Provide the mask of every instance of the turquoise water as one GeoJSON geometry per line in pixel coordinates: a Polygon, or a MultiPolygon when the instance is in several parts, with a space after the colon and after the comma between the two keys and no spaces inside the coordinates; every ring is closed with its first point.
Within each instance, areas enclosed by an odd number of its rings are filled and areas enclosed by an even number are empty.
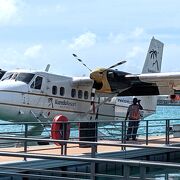
{"type": "MultiPolygon", "coordinates": [[[[156,122],[154,121],[150,121],[148,124],[154,128],[150,128],[149,133],[149,135],[160,135],[157,133],[162,132],[165,130],[165,123],[164,119],[177,119],[175,120],[171,120],[170,122],[170,126],[173,126],[173,124],[180,124],[180,106],[157,106],[156,113],[144,119],[147,120],[159,120],[156,122]]],[[[24,126],[22,125],[15,125],[11,123],[10,122],[8,126],[0,125],[1,133],[7,133],[12,131],[16,132],[20,132],[24,131],[24,126]]],[[[140,126],[138,130],[138,135],[139,133],[142,137],[144,135],[145,131],[145,127],[146,123],[145,121],[141,121],[140,126]]],[[[76,135],[77,137],[78,132],[76,129],[75,131],[71,131],[71,136],[75,137],[76,135]]],[[[44,133],[44,134],[48,135],[47,130],[50,131],[49,127],[48,129],[47,127],[46,130],[44,133]]],[[[112,129],[112,126],[111,125],[107,125],[106,128],[112,129]]],[[[9,122],[1,121],[0,119],[0,124],[2,123],[6,123],[7,124],[9,122]]],[[[113,129],[114,133],[116,133],[115,131],[115,129],[113,129]]],[[[103,131],[104,134],[108,133],[103,131]]],[[[117,132],[118,135],[120,133],[118,132],[117,132]]],[[[118,130],[119,131],[119,128],[117,128],[118,130]]],[[[113,127],[114,128],[114,125],[113,127]]]]}
{"type": "MultiPolygon", "coordinates": [[[[170,127],[173,127],[174,124],[180,124],[180,106],[157,106],[156,113],[140,121],[140,123],[138,131],[138,136],[140,137],[144,137],[146,134],[146,124],[148,119],[148,127],[149,125],[148,131],[148,135],[151,136],[158,136],[165,135],[166,127],[166,120],[169,120],[170,124],[170,127]]],[[[118,139],[121,135],[120,128],[121,130],[122,124],[123,123],[118,123],[115,125],[108,124],[103,127],[102,126],[98,129],[104,134],[108,134],[110,135],[109,139],[116,138],[118,139]]]]}
{"type": "Polygon", "coordinates": [[[157,106],[156,111],[156,113],[146,118],[147,119],[164,119],[168,118],[173,119],[180,119],[180,106],[157,106]]]}

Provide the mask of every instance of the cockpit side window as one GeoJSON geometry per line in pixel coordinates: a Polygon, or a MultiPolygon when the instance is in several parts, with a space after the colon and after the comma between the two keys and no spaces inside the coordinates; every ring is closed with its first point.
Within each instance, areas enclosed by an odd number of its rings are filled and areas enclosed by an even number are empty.
{"type": "Polygon", "coordinates": [[[31,85],[30,87],[34,89],[36,89],[40,90],[42,86],[42,84],[43,78],[39,76],[37,76],[34,81],[31,85]]]}
{"type": "Polygon", "coordinates": [[[5,73],[1,80],[2,81],[10,79],[13,75],[13,73],[12,72],[9,72],[5,73]]]}
{"type": "Polygon", "coordinates": [[[13,74],[11,79],[16,79],[18,75],[18,73],[15,73],[13,74]]]}

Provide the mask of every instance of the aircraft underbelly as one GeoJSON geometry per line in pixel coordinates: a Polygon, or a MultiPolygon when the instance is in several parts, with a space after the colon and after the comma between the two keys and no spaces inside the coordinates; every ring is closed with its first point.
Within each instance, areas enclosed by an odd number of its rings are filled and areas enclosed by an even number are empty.
{"type": "Polygon", "coordinates": [[[29,111],[30,113],[30,108],[24,108],[22,105],[5,104],[0,103],[0,119],[14,122],[28,122],[32,121],[32,116],[31,118],[29,111]]]}

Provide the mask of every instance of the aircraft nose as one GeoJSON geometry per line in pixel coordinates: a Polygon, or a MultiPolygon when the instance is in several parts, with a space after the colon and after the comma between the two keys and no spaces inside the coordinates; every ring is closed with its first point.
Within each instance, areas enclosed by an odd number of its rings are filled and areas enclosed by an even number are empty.
{"type": "Polygon", "coordinates": [[[21,106],[18,105],[28,103],[28,94],[25,92],[28,92],[28,85],[22,82],[8,80],[6,81],[0,81],[0,119],[7,120],[12,120],[15,118],[15,114],[17,115],[19,112],[21,106]]]}
{"type": "Polygon", "coordinates": [[[91,73],[90,74],[90,78],[94,80],[94,72],[93,72],[91,73]]]}
{"type": "Polygon", "coordinates": [[[1,93],[2,91],[6,92],[4,91],[13,92],[15,91],[20,92],[27,92],[28,90],[28,85],[22,82],[18,82],[10,80],[6,81],[0,81],[0,89],[1,93]]]}
{"type": "Polygon", "coordinates": [[[102,82],[103,74],[99,73],[101,72],[95,71],[90,74],[90,78],[97,82],[100,82],[98,83],[102,82]]]}

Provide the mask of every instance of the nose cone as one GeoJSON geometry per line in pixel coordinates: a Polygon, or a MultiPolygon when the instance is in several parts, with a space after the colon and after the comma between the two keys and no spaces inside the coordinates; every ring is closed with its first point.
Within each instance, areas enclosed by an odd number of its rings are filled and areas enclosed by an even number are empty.
{"type": "Polygon", "coordinates": [[[25,83],[20,81],[10,80],[6,80],[4,81],[0,81],[0,91],[13,91],[24,92],[28,92],[28,85],[25,83]]]}
{"type": "Polygon", "coordinates": [[[105,69],[96,69],[98,70],[94,70],[90,75],[90,78],[97,82],[97,83],[101,83],[103,78],[103,74],[105,69]]]}
{"type": "Polygon", "coordinates": [[[7,80],[3,81],[0,81],[0,119],[10,121],[17,120],[19,118],[19,112],[22,106],[22,104],[26,102],[26,98],[28,90],[28,85],[25,83],[19,81],[11,80],[7,80]],[[18,118],[17,117],[18,115],[18,118]]]}

